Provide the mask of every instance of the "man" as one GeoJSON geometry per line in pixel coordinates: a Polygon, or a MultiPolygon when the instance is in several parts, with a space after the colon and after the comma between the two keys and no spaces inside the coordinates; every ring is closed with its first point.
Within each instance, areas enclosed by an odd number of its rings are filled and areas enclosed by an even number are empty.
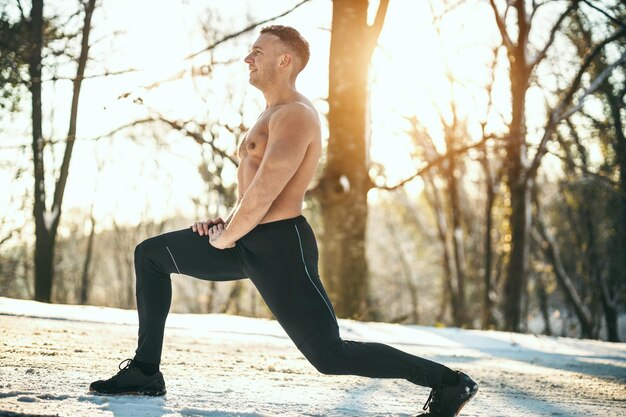
{"type": "Polygon", "coordinates": [[[320,280],[317,267],[318,255],[315,235],[301,212],[304,195],[316,171],[321,153],[321,139],[319,117],[312,103],[295,89],[296,77],[309,60],[309,45],[294,28],[282,26],[263,27],[244,62],[249,66],[249,82],[263,92],[267,106],[238,148],[238,202],[227,218],[194,223],[190,228],[151,238],[138,245],[135,251],[136,291],[139,325],[138,345],[134,358],[122,362],[119,373],[106,381],[97,381],[91,384],[90,391],[101,394],[135,394],[159,396],[166,393],[163,376],[159,370],[165,323],[171,301],[171,273],[180,273],[206,280],[221,281],[250,278],[281,325],[298,348],[317,370],[325,374],[407,379],[416,384],[433,388],[424,408],[431,414],[444,417],[455,416],[479,387],[466,375],[434,362],[411,355],[382,344],[345,341],[341,339],[335,313],[320,280]]]}

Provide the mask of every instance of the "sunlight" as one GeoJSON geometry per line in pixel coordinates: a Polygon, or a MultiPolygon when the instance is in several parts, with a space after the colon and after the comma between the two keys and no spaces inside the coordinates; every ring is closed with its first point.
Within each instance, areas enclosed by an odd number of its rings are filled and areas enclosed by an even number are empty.
{"type": "MultiPolygon", "coordinates": [[[[406,132],[409,126],[405,117],[416,116],[432,138],[439,153],[446,152],[441,119],[451,123],[451,103],[455,102],[459,117],[468,120],[469,137],[465,140],[469,143],[480,139],[479,118],[486,113],[487,101],[483,86],[488,83],[492,53],[486,45],[494,43],[495,34],[491,25],[484,24],[485,19],[489,19],[488,10],[475,4],[469,4],[459,11],[446,16],[441,22],[441,35],[437,34],[428,2],[411,3],[391,6],[379,42],[379,47],[373,57],[371,71],[371,104],[372,132],[371,155],[373,160],[384,165],[389,184],[393,184],[412,175],[424,162],[410,158],[413,146],[406,132]],[[445,69],[448,68],[455,83],[452,88],[445,69]]],[[[509,98],[506,85],[497,85],[494,90],[494,109],[487,121],[488,130],[498,130],[503,126],[499,114],[508,114],[509,98]]]]}
{"type": "MultiPolygon", "coordinates": [[[[84,84],[81,102],[80,136],[89,138],[104,134],[114,128],[151,115],[154,108],[172,120],[216,120],[239,125],[239,101],[243,100],[243,117],[245,125],[251,125],[263,109],[263,95],[248,84],[243,60],[250,40],[257,36],[255,31],[224,44],[215,50],[216,61],[232,61],[232,65],[216,65],[211,78],[191,77],[190,68],[208,63],[208,55],[202,54],[192,60],[185,60],[186,56],[203,49],[207,42],[198,28],[207,15],[208,6],[202,2],[182,7],[176,2],[167,2],[159,7],[151,8],[150,19],[133,20],[142,4],[129,4],[128,14],[111,24],[111,31],[119,29],[126,31],[123,46],[107,59],[107,66],[114,68],[136,68],[140,70],[112,78],[93,79],[84,84]],[[168,81],[153,89],[144,88],[164,79],[168,81]],[[159,46],[157,51],[146,47],[146,43],[159,46]],[[162,30],[171,26],[173,30],[162,30]]],[[[96,214],[103,217],[113,215],[119,223],[136,224],[148,209],[151,218],[162,219],[181,213],[193,214],[191,199],[204,187],[196,168],[201,162],[198,144],[181,135],[170,152],[154,155],[159,161],[145,161],[142,143],[149,147],[155,145],[150,132],[139,136],[137,145],[127,132],[115,140],[115,150],[107,162],[105,179],[99,187],[96,214]],[[127,180],[143,178],[140,186],[127,180]],[[145,207],[138,207],[136,201],[145,201],[145,207]],[[171,204],[163,205],[164,196],[171,204]]],[[[327,75],[330,34],[321,28],[330,21],[332,4],[309,5],[274,23],[295,25],[311,43],[312,59],[298,81],[299,89],[316,103],[327,95],[328,85],[327,75]]],[[[220,34],[234,32],[247,25],[241,14],[247,10],[252,20],[281,13],[291,3],[283,2],[261,7],[255,2],[241,0],[234,3],[232,9],[219,8],[219,27],[212,28],[220,34]]],[[[72,168],[82,172],[81,176],[70,176],[65,205],[71,207],[89,207],[94,197],[91,191],[97,175],[89,158],[77,157],[72,162],[72,168]],[[77,189],[90,191],[78,193],[70,192],[77,189]]],[[[217,136],[215,144],[234,153],[234,144],[227,138],[217,136]]],[[[235,182],[235,172],[228,167],[223,174],[225,185],[235,182]]],[[[96,146],[87,143],[76,151],[94,155],[96,146]]],[[[165,133],[161,125],[155,131],[165,133]]],[[[122,7],[108,4],[112,9],[122,7]]]]}
{"type": "MultiPolygon", "coordinates": [[[[136,223],[148,206],[151,218],[162,218],[192,211],[189,200],[202,186],[197,170],[200,159],[197,143],[181,137],[171,151],[158,154],[158,164],[145,160],[146,153],[138,143],[154,146],[153,134],[148,131],[134,139],[129,130],[119,134],[112,149],[105,150],[91,139],[132,121],[147,117],[154,108],[171,118],[206,120],[225,120],[238,124],[239,99],[242,103],[244,124],[251,125],[263,108],[263,96],[247,83],[242,59],[254,31],[240,39],[227,42],[217,50],[218,60],[233,61],[231,65],[215,67],[212,79],[190,77],[189,70],[208,59],[205,54],[186,62],[185,57],[202,49],[206,43],[200,30],[200,23],[207,18],[206,4],[193,2],[181,7],[178,2],[168,1],[149,10],[146,19],[134,19],[143,12],[143,4],[113,0],[104,4],[94,24],[108,33],[122,32],[104,60],[90,68],[91,73],[132,68],[139,70],[114,77],[93,78],[83,83],[77,136],[85,140],[77,143],[71,169],[81,175],[70,175],[64,205],[66,209],[77,207],[87,209],[96,200],[95,212],[101,218],[114,216],[121,223],[136,223]],[[94,192],[97,174],[94,164],[95,154],[106,159],[106,173],[94,192]],[[144,88],[156,82],[174,78],[182,71],[188,71],[180,79],[166,82],[153,89],[144,88]],[[162,205],[164,195],[170,196],[171,205],[162,205]],[[145,208],[133,203],[145,199],[145,208]],[[160,176],[159,170],[170,174],[160,176]]],[[[492,26],[480,23],[488,17],[480,3],[470,5],[461,13],[456,11],[441,22],[442,40],[438,39],[428,2],[392,2],[372,62],[370,77],[370,158],[384,167],[388,186],[413,175],[425,163],[412,155],[414,145],[406,132],[409,127],[406,117],[415,115],[431,136],[439,152],[445,152],[440,114],[449,121],[450,102],[454,98],[460,115],[469,119],[470,140],[478,140],[477,116],[484,113],[486,100],[482,86],[487,80],[490,52],[483,47],[495,36],[492,26]],[[446,75],[446,62],[457,81],[463,85],[452,90],[446,75]]],[[[310,41],[311,61],[298,80],[298,88],[319,108],[325,139],[329,136],[325,118],[328,90],[328,62],[332,3],[313,2],[272,23],[293,25],[310,41]]],[[[279,2],[261,6],[255,2],[242,0],[234,3],[234,10],[219,8],[219,33],[230,33],[246,25],[241,18],[242,10],[249,10],[251,20],[278,13],[293,3],[279,2]]],[[[60,86],[54,96],[46,91],[47,105],[57,113],[51,129],[60,134],[66,131],[71,91],[60,86]]],[[[503,125],[499,113],[508,114],[507,86],[496,83],[495,110],[488,117],[488,129],[497,130],[503,125]]],[[[421,179],[416,179],[405,186],[413,196],[422,190],[421,179]]],[[[111,46],[98,44],[91,50],[96,57],[111,46]]],[[[224,174],[226,184],[234,181],[233,172],[224,174]]],[[[233,146],[219,137],[225,149],[233,146]]]]}

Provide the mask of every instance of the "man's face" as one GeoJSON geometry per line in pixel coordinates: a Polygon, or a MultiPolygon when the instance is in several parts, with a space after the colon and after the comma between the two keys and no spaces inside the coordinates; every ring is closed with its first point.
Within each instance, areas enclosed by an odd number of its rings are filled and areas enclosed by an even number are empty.
{"type": "Polygon", "coordinates": [[[251,47],[251,51],[243,61],[248,64],[249,72],[249,82],[253,85],[261,90],[272,83],[278,75],[278,68],[280,64],[282,54],[280,40],[277,36],[266,33],[260,35],[251,47]]]}

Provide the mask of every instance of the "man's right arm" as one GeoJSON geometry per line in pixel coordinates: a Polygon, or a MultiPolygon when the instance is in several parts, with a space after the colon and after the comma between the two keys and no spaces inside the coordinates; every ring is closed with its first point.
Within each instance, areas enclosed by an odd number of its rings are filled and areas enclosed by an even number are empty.
{"type": "Polygon", "coordinates": [[[229,214],[224,222],[226,227],[229,224],[238,208],[243,196],[242,187],[242,175],[240,170],[238,168],[237,173],[237,201],[235,205],[231,210],[229,214]]]}
{"type": "Polygon", "coordinates": [[[236,211],[240,201],[240,199],[238,199],[238,200],[234,207],[233,207],[228,215],[224,221],[225,226],[229,224],[232,219],[233,216],[236,211]]]}

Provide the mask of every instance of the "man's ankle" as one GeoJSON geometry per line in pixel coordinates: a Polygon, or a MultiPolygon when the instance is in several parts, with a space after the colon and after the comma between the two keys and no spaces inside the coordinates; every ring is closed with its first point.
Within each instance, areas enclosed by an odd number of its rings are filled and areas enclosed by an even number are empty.
{"type": "Polygon", "coordinates": [[[159,364],[153,364],[134,359],[133,361],[138,368],[146,375],[149,376],[153,375],[158,372],[159,372],[159,364]]]}
{"type": "Polygon", "coordinates": [[[459,374],[456,372],[448,368],[446,368],[443,373],[441,381],[444,384],[450,386],[454,386],[458,385],[460,381],[459,374]]]}

